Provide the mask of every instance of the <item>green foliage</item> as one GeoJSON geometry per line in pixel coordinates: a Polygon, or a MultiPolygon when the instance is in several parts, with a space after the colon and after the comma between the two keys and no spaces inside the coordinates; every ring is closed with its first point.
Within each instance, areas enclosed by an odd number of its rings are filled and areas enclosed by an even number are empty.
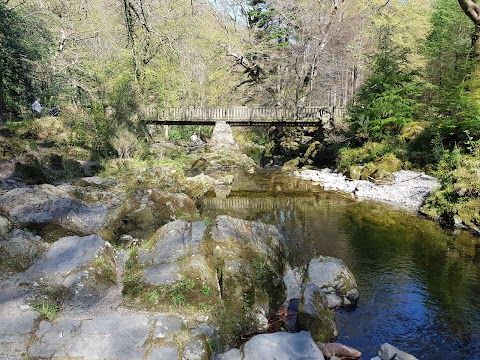
{"type": "Polygon", "coordinates": [[[250,9],[247,14],[248,18],[248,22],[250,26],[256,28],[256,35],[258,39],[267,40],[265,41],[274,43],[278,49],[284,48],[289,45],[289,39],[292,33],[291,29],[286,26],[285,17],[288,14],[279,14],[277,10],[272,6],[268,0],[249,0],[248,5],[250,9]]]}
{"type": "Polygon", "coordinates": [[[378,141],[399,135],[405,125],[413,120],[417,112],[421,109],[422,105],[418,102],[425,86],[416,73],[408,70],[407,63],[406,51],[393,43],[390,29],[384,28],[380,30],[377,54],[373,55],[370,73],[358,93],[355,104],[350,107],[352,127],[359,137],[378,141]]]}
{"type": "Polygon", "coordinates": [[[474,110],[471,100],[465,92],[465,80],[472,70],[472,60],[470,56],[471,48],[471,35],[473,31],[473,24],[462,12],[457,2],[448,0],[439,0],[434,3],[434,12],[431,19],[432,29],[428,36],[423,50],[428,59],[427,68],[427,78],[436,87],[426,94],[441,117],[464,119],[470,117],[474,110]]]}
{"type": "Polygon", "coordinates": [[[0,1],[0,115],[5,111],[17,115],[30,106],[36,96],[41,96],[41,84],[36,80],[39,78],[40,62],[46,60],[53,45],[53,38],[51,33],[44,22],[44,19],[38,16],[32,16],[36,11],[34,6],[23,5],[14,7],[0,1]]]}
{"type": "Polygon", "coordinates": [[[39,313],[50,321],[53,321],[57,319],[60,315],[59,306],[54,302],[47,300],[43,300],[39,301],[33,301],[32,304],[33,309],[39,313]]]}
{"type": "Polygon", "coordinates": [[[213,126],[204,126],[182,125],[174,125],[169,127],[169,138],[174,141],[183,142],[190,142],[191,136],[195,134],[201,138],[207,138],[211,137],[213,130],[213,126]]]}
{"type": "Polygon", "coordinates": [[[119,158],[129,158],[140,157],[147,152],[144,145],[133,132],[129,131],[126,126],[120,126],[116,131],[111,141],[112,146],[117,151],[119,158]]]}

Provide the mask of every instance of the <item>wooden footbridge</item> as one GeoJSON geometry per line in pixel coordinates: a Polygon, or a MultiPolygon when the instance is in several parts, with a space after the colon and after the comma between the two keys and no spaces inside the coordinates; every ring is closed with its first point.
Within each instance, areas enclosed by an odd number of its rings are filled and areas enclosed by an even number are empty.
{"type": "Polygon", "coordinates": [[[160,108],[156,106],[149,106],[141,116],[144,123],[148,124],[167,125],[214,125],[220,121],[225,121],[228,125],[239,126],[268,125],[289,126],[317,126],[334,121],[345,116],[346,112],[346,108],[313,106],[293,108],[279,107],[256,107],[240,106],[218,107],[194,107],[196,106],[184,107],[160,108]]]}

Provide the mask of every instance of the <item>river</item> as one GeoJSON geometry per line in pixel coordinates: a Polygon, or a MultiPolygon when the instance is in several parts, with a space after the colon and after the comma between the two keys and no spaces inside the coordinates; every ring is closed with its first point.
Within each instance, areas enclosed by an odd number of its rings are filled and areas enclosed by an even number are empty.
{"type": "Polygon", "coordinates": [[[359,306],[351,311],[339,310],[336,314],[340,342],[358,349],[363,353],[362,360],[376,356],[380,345],[387,342],[421,359],[480,359],[480,239],[466,232],[454,232],[411,213],[373,202],[358,202],[344,194],[324,191],[319,187],[276,170],[261,170],[254,174],[237,171],[232,186],[222,186],[207,195],[204,201],[203,214],[212,218],[219,213],[250,220],[258,220],[275,225],[283,232],[289,260],[292,266],[303,266],[315,255],[328,255],[343,259],[356,277],[360,294],[359,306]]]}

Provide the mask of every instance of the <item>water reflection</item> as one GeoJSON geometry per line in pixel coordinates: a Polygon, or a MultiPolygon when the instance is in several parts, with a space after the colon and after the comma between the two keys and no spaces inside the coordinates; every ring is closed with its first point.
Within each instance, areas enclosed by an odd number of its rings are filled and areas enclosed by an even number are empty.
{"type": "Polygon", "coordinates": [[[211,194],[205,199],[204,214],[212,217],[218,214],[226,214],[250,220],[259,220],[276,225],[284,232],[289,259],[294,266],[302,265],[318,254],[335,256],[344,260],[356,276],[361,296],[359,307],[353,311],[338,311],[337,318],[342,342],[360,349],[364,354],[363,359],[374,357],[381,343],[388,342],[415,355],[420,359],[438,359],[479,358],[480,351],[480,240],[467,233],[454,234],[441,228],[434,223],[411,214],[371,202],[357,202],[344,195],[324,192],[310,183],[290,177],[278,172],[265,171],[252,175],[238,172],[228,196],[211,194]]]}

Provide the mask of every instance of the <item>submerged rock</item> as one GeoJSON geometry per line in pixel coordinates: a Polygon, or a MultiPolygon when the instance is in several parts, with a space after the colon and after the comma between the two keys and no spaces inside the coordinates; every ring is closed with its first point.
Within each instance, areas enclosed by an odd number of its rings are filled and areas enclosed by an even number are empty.
{"type": "Polygon", "coordinates": [[[417,358],[412,355],[400,350],[392,345],[387,343],[383,343],[385,344],[382,344],[378,353],[381,360],[418,360],[417,358]]]}

